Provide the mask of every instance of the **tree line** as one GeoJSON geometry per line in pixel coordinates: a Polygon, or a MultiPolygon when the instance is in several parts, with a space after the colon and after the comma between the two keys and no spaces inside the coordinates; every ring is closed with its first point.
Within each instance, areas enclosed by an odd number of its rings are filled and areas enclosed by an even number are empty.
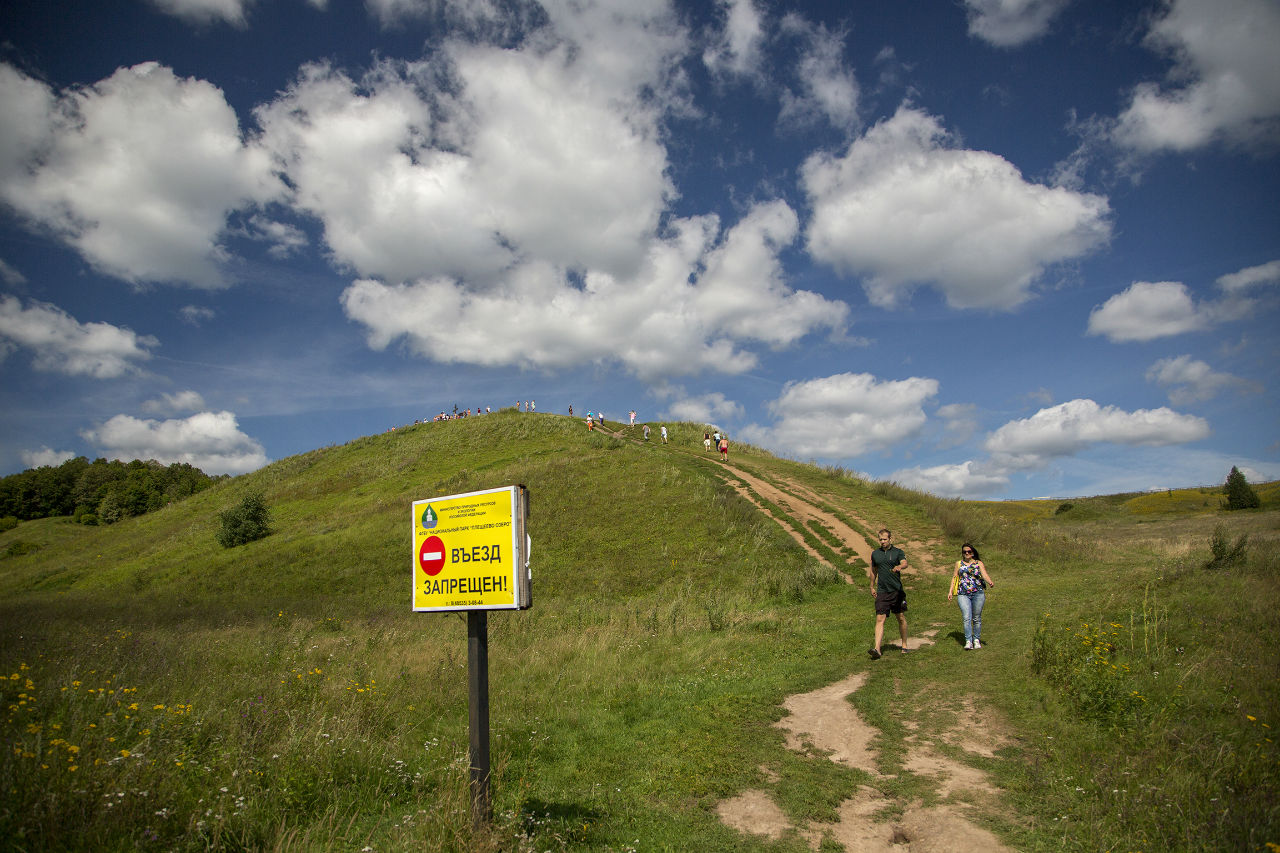
{"type": "Polygon", "coordinates": [[[100,458],[90,462],[86,457],[75,457],[56,467],[44,466],[0,478],[0,518],[26,520],[67,515],[84,524],[110,524],[125,518],[146,513],[206,489],[220,478],[207,475],[199,469],[186,463],[174,463],[166,466],[154,460],[125,462],[100,458]]]}

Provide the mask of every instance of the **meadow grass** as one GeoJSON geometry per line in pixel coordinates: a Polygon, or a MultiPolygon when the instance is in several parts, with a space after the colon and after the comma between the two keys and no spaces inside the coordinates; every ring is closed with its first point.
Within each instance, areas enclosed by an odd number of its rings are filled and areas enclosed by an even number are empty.
{"type": "Polygon", "coordinates": [[[766,788],[793,822],[833,821],[840,801],[870,782],[901,803],[938,801],[931,780],[901,770],[910,734],[903,715],[933,728],[961,720],[975,737],[1002,736],[996,759],[952,756],[979,766],[1006,791],[1014,813],[977,816],[1018,850],[1258,850],[1280,839],[1276,749],[1278,514],[1272,503],[1245,514],[1126,496],[1108,513],[942,501],[733,445],[730,458],[757,477],[796,483],[873,524],[889,524],[902,540],[936,541],[934,559],[945,564],[962,538],[977,541],[995,577],[980,654],[960,651],[958,614],[945,601],[945,575],[912,578],[911,630],[943,624],[932,648],[879,666],[851,701],[880,733],[881,779],[785,747],[778,721],[784,697],[824,686],[866,666],[871,620],[868,599],[804,553],[777,523],[734,492],[702,457],[702,425],[670,424],[671,446],[587,432],[576,419],[509,413],[410,428],[280,461],[155,513],[101,529],[46,519],[0,533],[0,553],[19,540],[33,547],[0,559],[0,848],[15,850],[809,850],[795,832],[775,841],[740,834],[718,821],[715,804],[750,788],[766,788]],[[462,615],[410,613],[411,500],[520,482],[532,490],[534,609],[489,615],[494,822],[472,826],[467,778],[467,649],[462,615]],[[273,535],[233,550],[216,545],[217,514],[258,490],[273,510],[273,535]],[[1239,555],[1211,570],[1211,541],[1219,527],[1227,549],[1248,535],[1239,555]]]}

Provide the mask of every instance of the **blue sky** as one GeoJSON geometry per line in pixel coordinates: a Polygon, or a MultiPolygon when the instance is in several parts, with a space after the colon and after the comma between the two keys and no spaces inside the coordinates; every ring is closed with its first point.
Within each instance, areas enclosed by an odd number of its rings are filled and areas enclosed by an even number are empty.
{"type": "Polygon", "coordinates": [[[58,3],[11,0],[0,11],[0,471],[9,472],[79,456],[190,462],[211,473],[246,473],[272,460],[450,411],[536,400],[538,410],[715,422],[734,439],[948,496],[1007,498],[1078,495],[1220,483],[1234,464],[1255,481],[1280,477],[1280,419],[1276,401],[1280,300],[1280,4],[1273,0],[873,0],[787,3],[756,0],[171,0],[58,3]]]}

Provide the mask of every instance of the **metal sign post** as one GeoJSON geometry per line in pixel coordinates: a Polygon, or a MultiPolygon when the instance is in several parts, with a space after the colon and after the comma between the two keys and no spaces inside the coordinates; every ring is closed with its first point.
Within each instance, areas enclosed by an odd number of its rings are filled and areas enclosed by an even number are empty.
{"type": "Polygon", "coordinates": [[[524,610],[532,606],[530,562],[531,539],[527,529],[529,491],[521,485],[422,500],[413,502],[413,610],[421,612],[467,612],[469,700],[469,767],[473,822],[477,828],[492,820],[490,789],[490,737],[487,610],[524,610]]]}
{"type": "Polygon", "coordinates": [[[491,820],[492,814],[490,795],[490,742],[487,611],[468,611],[469,729],[470,783],[473,823],[477,828],[491,820]]]}

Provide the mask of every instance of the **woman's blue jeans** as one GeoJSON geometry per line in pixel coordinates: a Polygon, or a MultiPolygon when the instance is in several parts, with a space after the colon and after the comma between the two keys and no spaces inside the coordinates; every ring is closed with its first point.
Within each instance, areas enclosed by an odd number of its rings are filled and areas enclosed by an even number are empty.
{"type": "Polygon", "coordinates": [[[980,639],[981,629],[981,615],[985,600],[985,592],[981,590],[973,593],[957,595],[957,600],[963,616],[965,639],[966,643],[980,639]]]}

